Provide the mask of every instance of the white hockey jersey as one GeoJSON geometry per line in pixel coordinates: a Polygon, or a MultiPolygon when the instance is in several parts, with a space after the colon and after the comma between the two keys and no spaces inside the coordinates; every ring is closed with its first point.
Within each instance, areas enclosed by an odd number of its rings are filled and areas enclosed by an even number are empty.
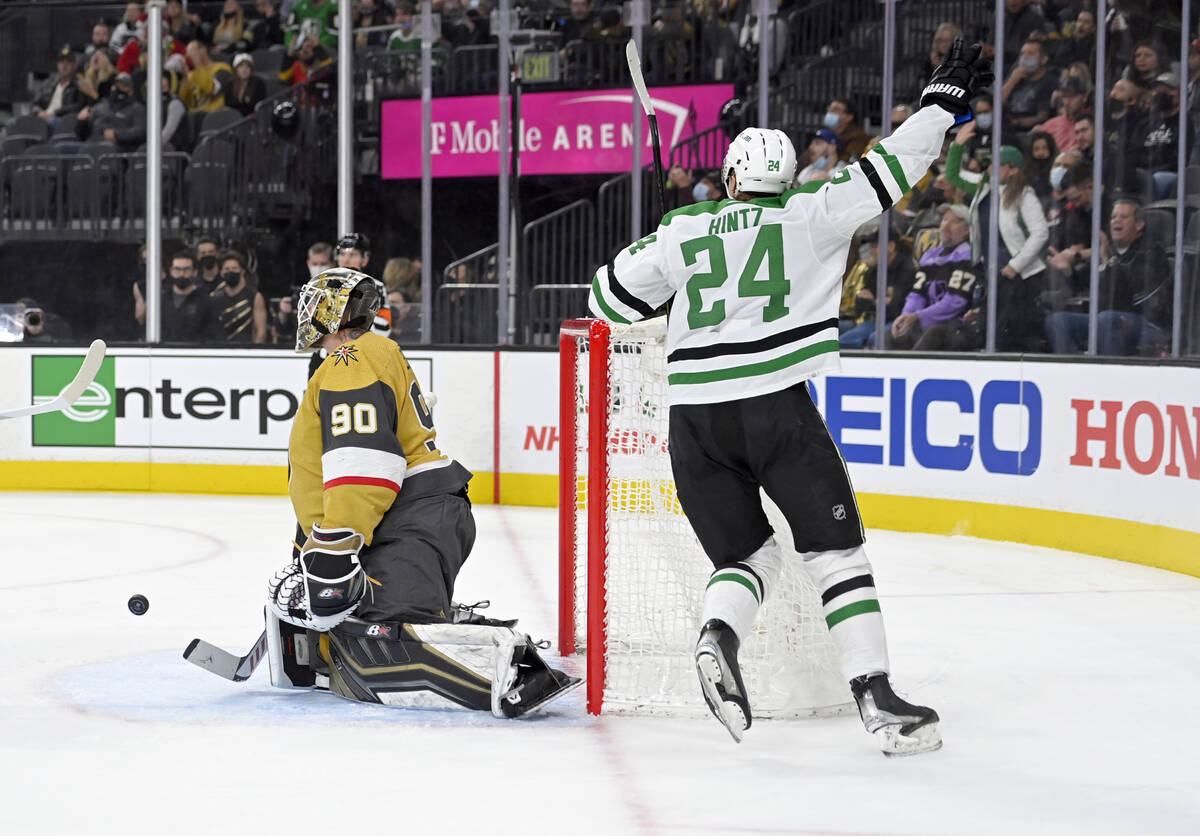
{"type": "Polygon", "coordinates": [[[830,181],[809,183],[776,197],[702,202],[666,214],[656,232],[622,249],[613,261],[600,267],[593,280],[588,306],[595,316],[621,324],[646,318],[673,296],[667,335],[669,402],[675,404],[722,402],[770,393],[839,367],[837,318],[842,278],[851,239],[856,229],[901,198],[937,158],[954,116],[935,105],[915,113],[897,131],[830,181]]]}

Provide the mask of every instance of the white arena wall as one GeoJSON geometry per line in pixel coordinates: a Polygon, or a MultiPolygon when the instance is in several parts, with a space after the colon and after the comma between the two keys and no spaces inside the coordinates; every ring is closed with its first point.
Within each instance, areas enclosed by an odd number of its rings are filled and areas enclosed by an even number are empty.
{"type": "MultiPolygon", "coordinates": [[[[971,358],[933,359],[900,355],[845,358],[840,374],[814,380],[814,393],[852,472],[867,526],[1025,542],[1117,558],[1200,576],[1200,368],[1167,365],[971,358]]],[[[275,494],[286,493],[286,448],[290,420],[305,386],[307,358],[285,351],[261,351],[112,348],[95,384],[68,414],[0,421],[0,483],[8,490],[87,490],[275,494]]],[[[557,503],[558,355],[549,351],[411,350],[407,356],[425,388],[439,396],[435,409],[440,445],[476,473],[470,491],[474,501],[551,506],[557,503]]],[[[76,371],[83,349],[9,347],[0,352],[0,409],[28,404],[34,396],[54,396],[76,371]]]]}

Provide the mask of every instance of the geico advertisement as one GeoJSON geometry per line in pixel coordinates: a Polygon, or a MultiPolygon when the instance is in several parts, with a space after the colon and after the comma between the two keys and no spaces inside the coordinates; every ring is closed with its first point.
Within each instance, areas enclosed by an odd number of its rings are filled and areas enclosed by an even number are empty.
{"type": "MultiPolygon", "coordinates": [[[[839,373],[812,380],[811,391],[861,491],[1040,507],[1122,518],[1200,531],[1200,428],[1200,370],[1190,368],[1102,364],[844,357],[839,373]]],[[[547,368],[532,358],[503,377],[502,402],[527,404],[517,426],[504,426],[505,471],[556,473],[558,465],[557,404],[545,400],[547,368]],[[527,406],[541,403],[540,421],[527,406]]],[[[640,398],[623,397],[616,408],[631,415],[618,419],[615,467],[625,470],[649,449],[663,447],[662,430],[646,420],[655,409],[640,398]]]]}

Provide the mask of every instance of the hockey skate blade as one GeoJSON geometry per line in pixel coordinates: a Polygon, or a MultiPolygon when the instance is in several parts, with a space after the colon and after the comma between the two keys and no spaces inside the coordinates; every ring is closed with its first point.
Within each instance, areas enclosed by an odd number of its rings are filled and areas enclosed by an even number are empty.
{"type": "Polygon", "coordinates": [[[936,722],[916,728],[910,735],[901,734],[902,725],[890,724],[877,729],[874,734],[883,754],[887,757],[903,757],[921,754],[938,750],[944,745],[936,722]]]}
{"type": "Polygon", "coordinates": [[[705,699],[714,715],[726,728],[736,743],[742,742],[747,723],[741,706],[733,702],[725,700],[721,694],[720,684],[723,679],[719,663],[713,653],[702,651],[696,654],[696,666],[705,699]]]}

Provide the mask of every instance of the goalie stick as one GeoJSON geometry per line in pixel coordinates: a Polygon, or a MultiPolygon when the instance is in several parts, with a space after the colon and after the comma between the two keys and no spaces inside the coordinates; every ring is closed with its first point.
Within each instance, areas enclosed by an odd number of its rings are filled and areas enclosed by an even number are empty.
{"type": "MultiPolygon", "coordinates": [[[[265,629],[245,656],[240,657],[198,638],[193,639],[183,653],[184,659],[212,673],[235,682],[241,682],[249,679],[267,653],[268,647],[267,633],[265,629]]],[[[343,631],[359,637],[393,638],[401,636],[403,624],[395,622],[369,623],[352,618],[342,624],[343,631]]],[[[517,620],[491,619],[478,615],[475,610],[490,607],[490,601],[484,600],[472,605],[454,604],[450,623],[481,624],[510,627],[516,626],[517,620]]]]}
{"type": "MultiPolygon", "coordinates": [[[[643,75],[636,43],[631,39],[627,45],[626,54],[633,85],[649,122],[652,144],[652,161],[657,194],[657,217],[660,222],[665,212],[665,192],[664,177],[661,159],[661,144],[657,120],[652,101],[648,92],[643,75]]],[[[641,231],[634,230],[635,237],[640,237],[641,231]]]]}
{"type": "Polygon", "coordinates": [[[239,657],[198,638],[192,640],[183,653],[184,659],[214,674],[235,682],[241,682],[249,679],[267,652],[267,634],[265,630],[245,656],[239,657]]]}
{"type": "Polygon", "coordinates": [[[105,356],[106,346],[103,340],[96,339],[91,344],[76,376],[62,391],[59,395],[44,403],[7,410],[0,410],[0,419],[37,415],[66,409],[75,403],[87,388],[92,384],[105,356]]]}

